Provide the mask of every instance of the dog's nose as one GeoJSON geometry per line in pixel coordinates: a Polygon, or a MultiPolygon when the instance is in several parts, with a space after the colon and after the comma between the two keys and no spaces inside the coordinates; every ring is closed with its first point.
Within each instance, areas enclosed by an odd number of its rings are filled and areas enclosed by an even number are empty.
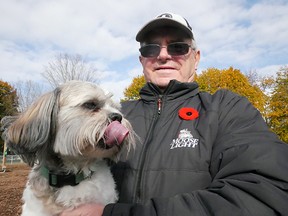
{"type": "Polygon", "coordinates": [[[110,114],[109,115],[109,119],[112,121],[117,121],[121,122],[122,120],[122,115],[118,113],[112,113],[110,114]]]}

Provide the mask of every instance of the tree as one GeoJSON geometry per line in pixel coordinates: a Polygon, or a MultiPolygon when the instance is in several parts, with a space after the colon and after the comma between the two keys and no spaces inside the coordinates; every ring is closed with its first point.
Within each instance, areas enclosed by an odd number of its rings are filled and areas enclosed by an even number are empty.
{"type": "Polygon", "coordinates": [[[272,92],[269,105],[268,118],[269,119],[268,124],[271,128],[280,138],[282,140],[287,143],[288,143],[288,66],[285,66],[280,69],[277,73],[276,81],[275,82],[275,86],[272,92]]]}
{"type": "MultiPolygon", "coordinates": [[[[15,115],[17,112],[17,107],[18,105],[16,91],[11,85],[6,82],[0,80],[0,119],[1,119],[6,116],[8,116],[15,115]]],[[[4,150],[3,149],[3,145],[4,143],[2,139],[0,139],[0,151],[4,150]]],[[[2,130],[1,132],[0,131],[2,137],[2,130]]]]}
{"type": "Polygon", "coordinates": [[[17,106],[18,106],[16,90],[9,84],[6,82],[0,80],[0,116],[1,120],[4,116],[11,115],[13,115],[17,113],[17,106]]]}
{"type": "Polygon", "coordinates": [[[139,92],[141,88],[145,85],[146,81],[145,80],[144,75],[141,75],[134,78],[133,79],[131,84],[126,88],[125,87],[124,93],[124,97],[123,101],[130,100],[136,100],[140,98],[139,92]]]}
{"type": "Polygon", "coordinates": [[[50,83],[53,88],[55,88],[61,84],[71,80],[77,80],[88,81],[92,82],[97,83],[97,75],[99,76],[96,69],[90,64],[86,63],[83,58],[79,55],[59,54],[57,57],[56,55],[54,60],[48,63],[48,65],[44,66],[45,70],[42,74],[45,79],[50,83]]]}
{"type": "Polygon", "coordinates": [[[248,72],[245,76],[246,76],[248,80],[251,85],[256,85],[259,81],[259,75],[256,70],[252,70],[248,72]]]}
{"type": "Polygon", "coordinates": [[[222,89],[228,89],[242,96],[244,96],[262,113],[265,109],[265,94],[261,90],[258,85],[254,84],[254,85],[250,83],[248,77],[241,73],[241,71],[232,67],[221,70],[214,68],[210,68],[200,74],[196,79],[199,85],[201,91],[205,91],[214,94],[217,90],[222,89]]]}
{"type": "Polygon", "coordinates": [[[28,105],[29,106],[38,98],[44,93],[44,89],[43,85],[40,85],[40,84],[30,80],[26,81],[19,81],[14,84],[14,88],[17,90],[18,104],[19,102],[18,111],[21,112],[22,112],[27,109],[28,105]]]}

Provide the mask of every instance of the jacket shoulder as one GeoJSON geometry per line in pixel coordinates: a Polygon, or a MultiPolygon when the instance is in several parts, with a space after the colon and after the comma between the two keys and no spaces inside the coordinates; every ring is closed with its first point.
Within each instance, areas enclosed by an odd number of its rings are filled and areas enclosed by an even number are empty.
{"type": "Polygon", "coordinates": [[[138,106],[140,100],[132,100],[130,101],[125,101],[121,102],[121,110],[124,115],[126,115],[130,113],[132,112],[130,111],[135,111],[135,107],[137,107],[137,104],[138,106]]]}
{"type": "Polygon", "coordinates": [[[220,89],[213,94],[206,92],[199,92],[199,98],[204,109],[209,110],[220,110],[224,107],[227,107],[228,104],[235,103],[238,101],[243,100],[248,102],[245,97],[239,95],[229,90],[225,89],[220,89]]]}

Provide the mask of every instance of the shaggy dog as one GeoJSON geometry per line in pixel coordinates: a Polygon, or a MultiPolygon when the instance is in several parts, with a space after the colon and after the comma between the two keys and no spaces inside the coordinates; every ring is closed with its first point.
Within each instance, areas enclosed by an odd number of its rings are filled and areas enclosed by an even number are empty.
{"type": "Polygon", "coordinates": [[[9,148],[21,156],[23,160],[33,168],[29,175],[27,184],[23,194],[24,205],[22,211],[22,216],[48,216],[57,215],[65,209],[76,207],[84,203],[98,203],[105,204],[117,202],[117,194],[114,181],[106,160],[115,160],[119,154],[121,147],[126,146],[128,152],[134,141],[133,132],[129,123],[121,114],[117,105],[111,100],[111,96],[105,94],[103,90],[91,83],[76,81],[71,81],[40,97],[38,101],[19,116],[7,118],[2,121],[5,129],[4,138],[9,148]]]}

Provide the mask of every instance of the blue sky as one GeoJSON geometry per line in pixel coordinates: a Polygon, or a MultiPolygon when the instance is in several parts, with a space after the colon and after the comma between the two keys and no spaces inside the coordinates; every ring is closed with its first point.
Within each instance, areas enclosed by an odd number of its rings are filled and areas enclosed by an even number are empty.
{"type": "Polygon", "coordinates": [[[99,81],[101,86],[113,93],[116,100],[123,97],[123,91],[131,82],[134,77],[143,73],[138,58],[138,44],[135,40],[136,33],[147,21],[164,12],[172,12],[180,14],[186,18],[192,27],[198,46],[201,51],[201,58],[198,73],[210,67],[222,69],[232,66],[245,73],[252,70],[262,75],[275,75],[281,66],[288,65],[288,0],[204,0],[198,1],[176,0],[147,0],[143,1],[127,0],[38,0],[11,0],[7,1],[1,0],[0,5],[0,79],[12,83],[19,81],[30,80],[41,83],[45,82],[41,74],[44,70],[44,66],[54,59],[54,56],[60,53],[79,54],[91,64],[98,69],[99,81]]]}

